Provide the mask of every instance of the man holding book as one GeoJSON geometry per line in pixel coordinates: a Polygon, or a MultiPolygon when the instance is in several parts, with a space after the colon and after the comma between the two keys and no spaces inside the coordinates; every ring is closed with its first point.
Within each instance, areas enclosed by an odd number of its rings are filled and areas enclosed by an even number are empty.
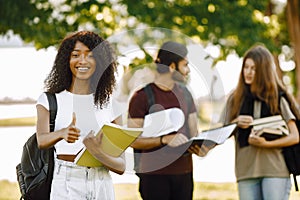
{"type": "Polygon", "coordinates": [[[196,108],[191,94],[183,84],[178,82],[182,82],[186,81],[187,76],[190,71],[187,58],[187,49],[184,45],[174,42],[165,42],[158,52],[158,56],[155,62],[157,66],[157,75],[154,81],[136,92],[132,97],[129,104],[128,127],[143,127],[145,116],[150,113],[177,107],[183,111],[185,119],[183,125],[179,130],[157,137],[140,137],[131,145],[135,150],[135,170],[140,179],[139,191],[143,199],[187,199],[191,200],[193,191],[193,178],[192,153],[203,156],[208,152],[205,147],[194,146],[182,148],[177,148],[188,141],[188,139],[194,136],[198,133],[196,108]]]}

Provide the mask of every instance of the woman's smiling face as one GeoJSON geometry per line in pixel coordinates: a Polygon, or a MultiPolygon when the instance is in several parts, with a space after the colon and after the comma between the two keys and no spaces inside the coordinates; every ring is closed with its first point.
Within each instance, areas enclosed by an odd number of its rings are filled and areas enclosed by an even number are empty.
{"type": "Polygon", "coordinates": [[[89,79],[95,71],[96,67],[96,62],[93,56],[93,54],[91,50],[85,45],[81,42],[77,41],[75,45],[74,49],[71,53],[70,60],[70,69],[72,73],[74,78],[82,80],[87,79],[89,79]]]}

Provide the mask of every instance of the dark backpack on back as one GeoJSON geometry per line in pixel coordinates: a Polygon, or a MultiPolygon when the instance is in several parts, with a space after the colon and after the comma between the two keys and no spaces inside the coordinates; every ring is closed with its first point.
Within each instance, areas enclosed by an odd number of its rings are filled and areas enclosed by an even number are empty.
{"type": "MultiPolygon", "coordinates": [[[[37,144],[36,133],[34,133],[27,141],[24,145],[21,159],[21,163],[16,166],[17,180],[18,181],[21,194],[22,195],[20,199],[31,200],[50,200],[51,185],[53,176],[54,164],[54,147],[47,149],[39,149],[37,144]]],[[[54,131],[56,114],[57,112],[57,105],[56,98],[55,94],[51,94],[46,92],[49,104],[50,120],[50,132],[54,131]]]]}
{"type": "MultiPolygon", "coordinates": [[[[296,191],[299,191],[296,176],[300,175],[300,142],[292,146],[284,147],[282,151],[288,169],[290,173],[293,177],[296,191]]],[[[291,110],[295,116],[296,117],[296,121],[295,122],[299,133],[300,135],[300,114],[299,107],[296,105],[295,105],[292,103],[293,101],[289,99],[289,97],[284,93],[282,93],[281,96],[282,96],[286,99],[290,106],[291,110]]]]}

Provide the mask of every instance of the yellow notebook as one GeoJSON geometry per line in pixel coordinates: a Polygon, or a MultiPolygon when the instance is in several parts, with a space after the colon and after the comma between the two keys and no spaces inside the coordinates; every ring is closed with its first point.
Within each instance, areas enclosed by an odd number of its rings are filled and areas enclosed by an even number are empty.
{"type": "MultiPolygon", "coordinates": [[[[97,134],[98,135],[102,130],[103,134],[102,143],[101,147],[104,152],[111,156],[116,157],[120,156],[130,145],[130,144],[134,142],[137,137],[143,132],[143,128],[131,128],[123,127],[119,125],[111,123],[106,123],[102,128],[97,134]]],[[[76,157],[74,162],[78,165],[90,167],[95,167],[102,166],[101,162],[92,156],[86,148],[84,147],[76,157]]]]}

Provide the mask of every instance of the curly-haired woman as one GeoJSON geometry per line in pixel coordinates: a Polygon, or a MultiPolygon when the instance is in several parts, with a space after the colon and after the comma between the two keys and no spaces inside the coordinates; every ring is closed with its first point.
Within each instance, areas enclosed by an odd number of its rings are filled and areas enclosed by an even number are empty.
{"type": "Polygon", "coordinates": [[[39,147],[44,148],[55,147],[55,165],[51,191],[51,199],[114,199],[114,193],[112,181],[108,170],[121,174],[125,171],[125,162],[124,155],[117,157],[112,157],[106,154],[98,148],[101,144],[101,137],[95,137],[92,131],[98,131],[105,122],[110,122],[116,120],[118,116],[112,108],[112,102],[110,97],[113,91],[115,83],[115,76],[116,66],[114,53],[108,42],[95,33],[87,31],[80,31],[67,36],[61,43],[56,56],[53,67],[45,82],[45,90],[56,95],[58,107],[54,133],[49,131],[49,110],[48,101],[45,93],[41,94],[37,102],[37,136],[39,147]],[[99,167],[89,167],[79,166],[74,163],[74,159],[77,153],[85,146],[104,165],[99,167]]]}

